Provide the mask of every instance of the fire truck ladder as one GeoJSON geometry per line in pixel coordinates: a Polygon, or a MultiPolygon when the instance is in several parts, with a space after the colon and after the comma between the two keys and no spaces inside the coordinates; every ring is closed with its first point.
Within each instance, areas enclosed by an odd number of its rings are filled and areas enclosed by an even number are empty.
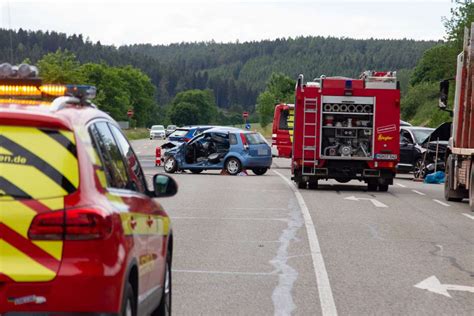
{"type": "Polygon", "coordinates": [[[315,175],[315,168],[317,148],[316,146],[317,118],[317,98],[305,98],[304,102],[304,106],[303,145],[303,153],[302,157],[303,162],[302,175],[315,175]],[[311,166],[306,166],[306,163],[311,163],[311,166]],[[307,134],[312,130],[311,134],[307,134]]]}

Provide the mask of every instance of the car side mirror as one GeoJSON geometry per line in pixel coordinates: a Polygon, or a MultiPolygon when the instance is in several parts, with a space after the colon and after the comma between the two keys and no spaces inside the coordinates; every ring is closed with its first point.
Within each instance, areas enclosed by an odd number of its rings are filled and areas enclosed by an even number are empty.
{"type": "Polygon", "coordinates": [[[174,196],[178,191],[178,186],[175,180],[171,177],[167,175],[160,174],[156,174],[153,178],[153,185],[154,189],[155,197],[167,197],[174,196]]]}
{"type": "Polygon", "coordinates": [[[447,80],[442,80],[444,81],[440,81],[439,101],[438,107],[443,110],[447,109],[449,90],[449,81],[447,80]]]}

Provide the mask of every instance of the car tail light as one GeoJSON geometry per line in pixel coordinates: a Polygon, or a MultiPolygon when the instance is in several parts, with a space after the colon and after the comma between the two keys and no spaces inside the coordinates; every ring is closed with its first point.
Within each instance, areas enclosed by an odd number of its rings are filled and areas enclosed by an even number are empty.
{"type": "Polygon", "coordinates": [[[242,132],[240,135],[243,145],[244,149],[247,150],[249,149],[249,146],[246,138],[244,134],[242,132]]]}
{"type": "Polygon", "coordinates": [[[113,226],[112,219],[99,210],[90,208],[81,208],[64,211],[57,211],[39,214],[34,218],[29,228],[28,235],[31,240],[89,240],[104,239],[108,237],[112,231],[113,226]]]}

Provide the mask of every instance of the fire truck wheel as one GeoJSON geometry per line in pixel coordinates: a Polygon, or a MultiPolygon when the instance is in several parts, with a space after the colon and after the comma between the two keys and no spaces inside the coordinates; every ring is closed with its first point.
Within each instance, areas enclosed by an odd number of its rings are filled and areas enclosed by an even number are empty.
{"type": "Polygon", "coordinates": [[[242,169],[240,161],[236,158],[232,157],[226,161],[225,166],[226,171],[231,175],[236,175],[240,173],[242,169]]]}
{"type": "Polygon", "coordinates": [[[469,195],[469,204],[472,212],[473,210],[474,212],[474,163],[472,163],[471,168],[470,184],[469,195]]]}
{"type": "Polygon", "coordinates": [[[370,181],[369,179],[368,184],[368,191],[377,191],[377,188],[378,186],[376,181],[370,181]]]}
{"type": "Polygon", "coordinates": [[[194,174],[199,174],[204,170],[200,169],[190,169],[190,171],[194,174]]]}
{"type": "Polygon", "coordinates": [[[452,165],[452,157],[453,156],[449,155],[446,162],[445,171],[444,193],[445,199],[448,201],[458,202],[462,201],[463,197],[463,193],[459,188],[456,190],[451,189],[449,180],[450,178],[451,169],[452,165]]]}
{"type": "Polygon", "coordinates": [[[178,165],[176,159],[172,156],[171,156],[167,158],[164,163],[164,169],[166,173],[175,173],[178,169],[178,165]]]}
{"type": "Polygon", "coordinates": [[[310,182],[308,182],[308,188],[311,189],[318,189],[318,182],[316,181],[312,182],[314,181],[310,182]]]}
{"type": "Polygon", "coordinates": [[[252,172],[256,175],[263,175],[267,172],[268,168],[255,168],[251,170],[253,171],[252,172]]]}
{"type": "Polygon", "coordinates": [[[381,192],[387,192],[389,187],[389,185],[387,184],[379,184],[378,186],[378,190],[381,192]]]}
{"type": "Polygon", "coordinates": [[[122,304],[121,315],[132,315],[132,316],[136,315],[136,303],[134,297],[133,289],[130,283],[127,282],[127,283],[125,287],[124,298],[122,304]]]}
{"type": "Polygon", "coordinates": [[[297,182],[297,185],[298,189],[306,189],[307,185],[307,182],[303,181],[301,182],[297,182]]]}

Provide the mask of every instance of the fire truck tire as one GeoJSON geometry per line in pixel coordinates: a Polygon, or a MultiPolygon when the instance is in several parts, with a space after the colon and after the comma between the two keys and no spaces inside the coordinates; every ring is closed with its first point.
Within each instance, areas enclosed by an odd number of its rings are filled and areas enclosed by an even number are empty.
{"type": "Polygon", "coordinates": [[[469,190],[469,204],[472,212],[473,210],[474,212],[474,161],[471,165],[470,185],[469,190]]]}
{"type": "Polygon", "coordinates": [[[190,171],[194,174],[199,174],[204,170],[200,169],[190,169],[190,171]]]}
{"type": "Polygon", "coordinates": [[[445,171],[445,172],[444,195],[446,200],[449,201],[458,202],[462,201],[463,197],[463,193],[459,188],[456,190],[451,189],[450,184],[450,177],[452,165],[452,157],[453,156],[449,155],[446,162],[445,171]]]}
{"type": "Polygon", "coordinates": [[[233,157],[230,157],[225,163],[225,168],[227,172],[231,175],[236,175],[240,173],[242,169],[241,163],[237,158],[233,157]]]}
{"type": "Polygon", "coordinates": [[[137,315],[137,306],[134,295],[132,286],[128,281],[125,288],[125,290],[123,300],[122,302],[121,315],[125,316],[126,315],[133,315],[133,316],[137,315]]]}
{"type": "Polygon", "coordinates": [[[383,192],[387,192],[389,187],[389,185],[387,184],[379,184],[378,187],[378,191],[383,192]]]}
{"type": "Polygon", "coordinates": [[[368,191],[377,191],[377,188],[378,186],[376,181],[371,181],[369,180],[367,184],[368,186],[368,191]]]}
{"type": "Polygon", "coordinates": [[[318,189],[318,182],[316,181],[310,181],[312,182],[308,182],[308,188],[310,189],[314,189],[312,190],[318,189]]]}
{"type": "Polygon", "coordinates": [[[255,175],[263,175],[267,172],[268,168],[253,168],[252,171],[255,175]]]}
{"type": "Polygon", "coordinates": [[[171,156],[167,158],[164,163],[164,169],[166,173],[175,173],[178,169],[178,164],[176,160],[173,156],[171,156]]]}
{"type": "Polygon", "coordinates": [[[297,185],[298,189],[306,189],[307,187],[307,182],[303,181],[299,182],[297,182],[297,185]]]}

